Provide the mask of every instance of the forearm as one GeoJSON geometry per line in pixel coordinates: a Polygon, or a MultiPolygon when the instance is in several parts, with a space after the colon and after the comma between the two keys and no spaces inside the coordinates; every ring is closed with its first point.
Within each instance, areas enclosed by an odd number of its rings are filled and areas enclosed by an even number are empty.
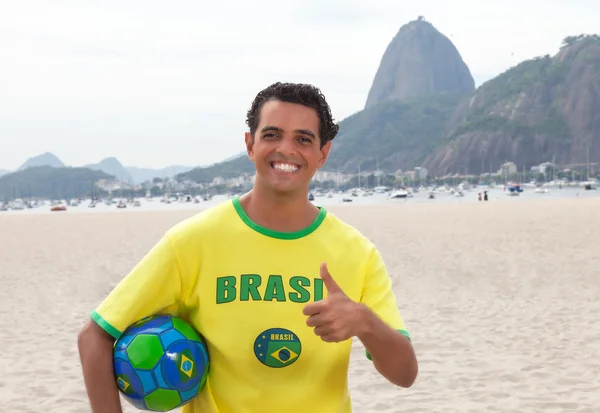
{"type": "Polygon", "coordinates": [[[366,348],[369,353],[378,372],[395,385],[402,387],[410,387],[415,381],[418,371],[418,365],[415,353],[410,340],[399,332],[392,329],[374,314],[366,307],[364,307],[361,325],[362,327],[358,337],[366,348]]]}
{"type": "Polygon", "coordinates": [[[93,413],[122,413],[118,390],[115,382],[113,370],[113,356],[112,356],[114,340],[97,325],[91,320],[81,332],[78,337],[78,344],[84,379],[85,384],[93,413]]]}

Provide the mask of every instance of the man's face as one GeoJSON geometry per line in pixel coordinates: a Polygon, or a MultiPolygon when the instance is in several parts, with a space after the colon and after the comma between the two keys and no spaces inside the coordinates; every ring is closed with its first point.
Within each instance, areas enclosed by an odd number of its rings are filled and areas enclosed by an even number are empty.
{"type": "Polygon", "coordinates": [[[315,110],[303,105],[278,101],[268,101],[262,107],[259,118],[259,124],[253,138],[250,133],[246,133],[246,143],[248,154],[257,167],[256,184],[279,194],[288,193],[307,192],[310,181],[317,170],[323,166],[327,158],[330,147],[330,142],[320,149],[319,124],[319,119],[315,110]]]}

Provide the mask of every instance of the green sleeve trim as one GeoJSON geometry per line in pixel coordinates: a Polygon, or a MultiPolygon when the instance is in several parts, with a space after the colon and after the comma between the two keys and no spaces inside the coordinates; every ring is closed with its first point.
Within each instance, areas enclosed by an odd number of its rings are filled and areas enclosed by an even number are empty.
{"type": "MultiPolygon", "coordinates": [[[[411,340],[410,334],[405,330],[395,330],[399,332],[410,340],[411,340]]],[[[372,361],[372,358],[368,351],[366,351],[366,355],[367,359],[372,361]]]]}
{"type": "Polygon", "coordinates": [[[104,330],[109,334],[116,339],[117,339],[123,334],[119,330],[114,327],[108,322],[99,314],[94,310],[90,315],[93,321],[94,321],[104,330]]]}

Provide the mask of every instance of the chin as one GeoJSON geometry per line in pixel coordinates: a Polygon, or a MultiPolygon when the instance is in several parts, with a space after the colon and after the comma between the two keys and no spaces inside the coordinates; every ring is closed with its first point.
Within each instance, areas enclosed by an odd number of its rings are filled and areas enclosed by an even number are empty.
{"type": "Polygon", "coordinates": [[[256,177],[259,179],[254,183],[273,193],[284,195],[291,195],[306,192],[307,194],[310,183],[310,179],[305,176],[305,174],[297,174],[283,175],[280,173],[272,173],[272,170],[268,170],[256,177]]]}
{"type": "Polygon", "coordinates": [[[294,187],[278,185],[273,185],[272,187],[271,185],[271,190],[275,193],[282,195],[289,195],[287,196],[296,195],[306,192],[305,188],[303,187],[294,187]]]}
{"type": "Polygon", "coordinates": [[[267,189],[276,194],[289,196],[293,195],[297,195],[301,193],[307,192],[307,185],[288,182],[285,183],[281,182],[268,182],[265,186],[267,189]]]}

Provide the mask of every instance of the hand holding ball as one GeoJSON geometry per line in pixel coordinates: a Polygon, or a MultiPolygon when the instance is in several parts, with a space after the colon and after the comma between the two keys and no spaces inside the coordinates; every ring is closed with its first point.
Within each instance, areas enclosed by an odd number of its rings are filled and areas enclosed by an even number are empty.
{"type": "Polygon", "coordinates": [[[167,315],[155,315],[141,320],[129,327],[115,343],[113,355],[113,367],[118,388],[126,400],[139,409],[163,412],[177,408],[191,401],[200,391],[205,383],[209,367],[208,353],[203,339],[187,322],[180,318],[167,315]]]}

